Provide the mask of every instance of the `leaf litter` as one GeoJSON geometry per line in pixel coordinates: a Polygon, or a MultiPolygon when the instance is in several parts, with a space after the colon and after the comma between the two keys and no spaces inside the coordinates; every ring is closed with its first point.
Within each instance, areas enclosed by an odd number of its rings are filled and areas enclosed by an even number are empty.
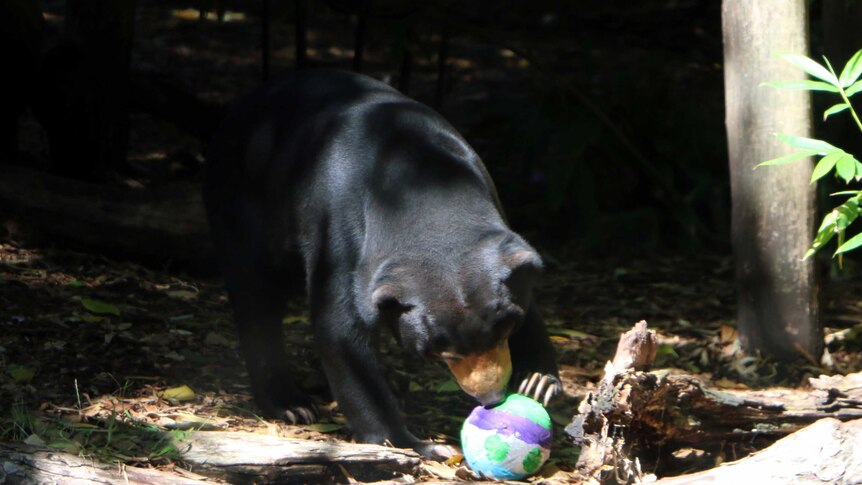
{"type": "MultiPolygon", "coordinates": [[[[244,431],[311,440],[352,439],[329,392],[313,351],[306,305],[301,298],[291,300],[284,327],[298,383],[318,400],[322,422],[300,427],[262,419],[251,399],[245,371],[238,355],[229,307],[219,280],[159,272],[142,266],[68,251],[36,250],[6,243],[0,246],[0,361],[0,430],[5,438],[40,442],[55,448],[133,464],[173,469],[182,460],[157,433],[203,432],[210,430],[244,431]]],[[[595,388],[605,363],[613,354],[619,334],[637,320],[646,319],[659,334],[659,359],[662,366],[693,374],[726,388],[755,386],[775,377],[778,367],[768,360],[738,356],[731,265],[726,257],[703,255],[693,258],[663,258],[640,261],[588,260],[550,268],[537,294],[557,351],[566,395],[549,409],[557,428],[553,457],[534,481],[559,484],[572,480],[577,451],[566,442],[561,429],[574,413],[579,399],[595,388]]],[[[413,431],[419,436],[456,443],[460,426],[475,403],[462,393],[443,366],[407,356],[389,339],[380,353],[390,370],[388,378],[401,397],[413,431]]],[[[860,286],[857,282],[827,287],[827,339],[835,369],[848,371],[860,368],[858,321],[862,320],[862,306],[850,297],[860,286]]],[[[424,462],[419,475],[410,479],[433,482],[476,478],[461,460],[446,463],[424,462]]],[[[824,369],[797,369],[782,378],[791,386],[824,369]]]]}

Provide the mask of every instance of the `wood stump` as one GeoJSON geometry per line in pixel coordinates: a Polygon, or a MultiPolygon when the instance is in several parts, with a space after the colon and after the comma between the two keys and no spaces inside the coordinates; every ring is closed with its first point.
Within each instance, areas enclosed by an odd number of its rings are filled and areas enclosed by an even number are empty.
{"type": "MultiPolygon", "coordinates": [[[[719,390],[711,388],[693,376],[673,375],[666,371],[649,372],[655,355],[656,342],[654,332],[647,329],[646,322],[640,322],[621,337],[614,359],[606,365],[605,372],[596,392],[589,395],[579,405],[578,413],[565,431],[581,449],[577,470],[589,479],[604,483],[615,483],[646,478],[638,457],[656,457],[659,453],[686,447],[701,449],[716,449],[731,443],[749,442],[755,438],[778,439],[823,418],[831,418],[829,432],[825,432],[826,423],[808,433],[812,436],[831,435],[835,440],[856,443],[861,428],[857,421],[844,427],[839,421],[862,417],[862,373],[839,376],[824,376],[810,379],[811,389],[719,390]]],[[[858,465],[855,461],[845,463],[852,476],[858,465]]],[[[801,443],[807,438],[793,438],[801,443]]],[[[780,471],[790,471],[783,464],[780,471]]],[[[807,450],[817,456],[818,450],[807,450]]],[[[855,475],[856,479],[862,481],[862,475],[855,475]]]]}

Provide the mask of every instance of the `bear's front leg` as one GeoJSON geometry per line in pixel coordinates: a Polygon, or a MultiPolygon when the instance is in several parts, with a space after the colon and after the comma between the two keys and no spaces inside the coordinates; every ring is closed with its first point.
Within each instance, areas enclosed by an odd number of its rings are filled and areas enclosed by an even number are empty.
{"type": "Polygon", "coordinates": [[[447,445],[419,440],[407,430],[404,418],[398,407],[396,397],[386,382],[376,351],[376,329],[361,320],[353,304],[352,290],[353,286],[347,271],[339,275],[330,274],[328,278],[312,277],[311,300],[311,317],[314,327],[316,344],[331,390],[357,441],[378,444],[389,443],[395,447],[412,448],[425,457],[433,459],[448,459],[458,451],[447,445]]]}
{"type": "Polygon", "coordinates": [[[532,303],[526,314],[523,324],[512,336],[509,340],[513,367],[513,378],[512,387],[517,386],[517,392],[537,400],[547,406],[550,401],[562,391],[562,387],[555,358],[555,352],[545,328],[544,322],[532,303]]]}
{"type": "MultiPolygon", "coordinates": [[[[237,264],[225,265],[226,285],[232,306],[240,344],[240,351],[246,363],[255,400],[266,417],[281,419],[293,424],[300,423],[310,424],[317,420],[317,413],[312,400],[293,383],[291,360],[284,347],[282,321],[285,312],[286,288],[281,280],[270,273],[265,263],[258,263],[255,259],[241,259],[237,264]]],[[[254,254],[250,251],[244,254],[254,254]]]]}

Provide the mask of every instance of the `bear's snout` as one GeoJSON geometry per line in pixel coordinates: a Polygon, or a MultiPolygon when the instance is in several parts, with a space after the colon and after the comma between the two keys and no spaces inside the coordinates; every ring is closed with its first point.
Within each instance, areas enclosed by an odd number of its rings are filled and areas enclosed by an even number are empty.
{"type": "Polygon", "coordinates": [[[497,346],[484,352],[469,354],[455,360],[446,360],[449,368],[462,390],[474,397],[483,405],[490,406],[498,403],[504,399],[512,368],[510,353],[507,339],[503,339],[497,346]]]}

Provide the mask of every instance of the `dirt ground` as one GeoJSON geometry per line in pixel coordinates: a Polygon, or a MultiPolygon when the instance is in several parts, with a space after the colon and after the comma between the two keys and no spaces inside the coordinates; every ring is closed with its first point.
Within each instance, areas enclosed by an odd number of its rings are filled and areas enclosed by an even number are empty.
{"type": "MultiPolygon", "coordinates": [[[[22,247],[8,242],[0,245],[0,422],[4,440],[28,440],[71,451],[139,465],[169,468],[183,464],[158,442],[148,442],[141,434],[116,432],[112,442],[92,430],[111,428],[115,421],[157,430],[215,429],[247,431],[316,440],[350,440],[350,434],[330,397],[314,355],[305,303],[297,298],[285,320],[285,332],[300,384],[317,398],[323,416],[320,425],[298,426],[260,419],[250,398],[244,369],[237,352],[227,300],[219,281],[64,250],[22,247]]],[[[833,369],[804,364],[779,370],[767,360],[735,358],[734,310],[730,260],[724,256],[703,255],[691,258],[574,261],[551,265],[537,294],[558,353],[566,396],[550,407],[556,429],[554,453],[545,473],[561,480],[572,467],[577,454],[561,430],[574,414],[578,400],[593,388],[621,333],[642,318],[660,333],[659,365],[697,374],[720,387],[740,387],[767,383],[802,384],[807,376],[862,369],[859,333],[862,309],[853,297],[861,282],[849,279],[827,285],[825,321],[833,369]]],[[[457,387],[441,365],[412,358],[390,343],[382,349],[392,384],[399,392],[411,427],[418,436],[456,443],[461,423],[474,404],[457,387]]],[[[428,462],[423,472],[428,480],[446,479],[446,467],[454,474],[458,465],[442,466],[428,462]]],[[[734,459],[732,451],[709,455],[711,460],[734,459]]]]}

